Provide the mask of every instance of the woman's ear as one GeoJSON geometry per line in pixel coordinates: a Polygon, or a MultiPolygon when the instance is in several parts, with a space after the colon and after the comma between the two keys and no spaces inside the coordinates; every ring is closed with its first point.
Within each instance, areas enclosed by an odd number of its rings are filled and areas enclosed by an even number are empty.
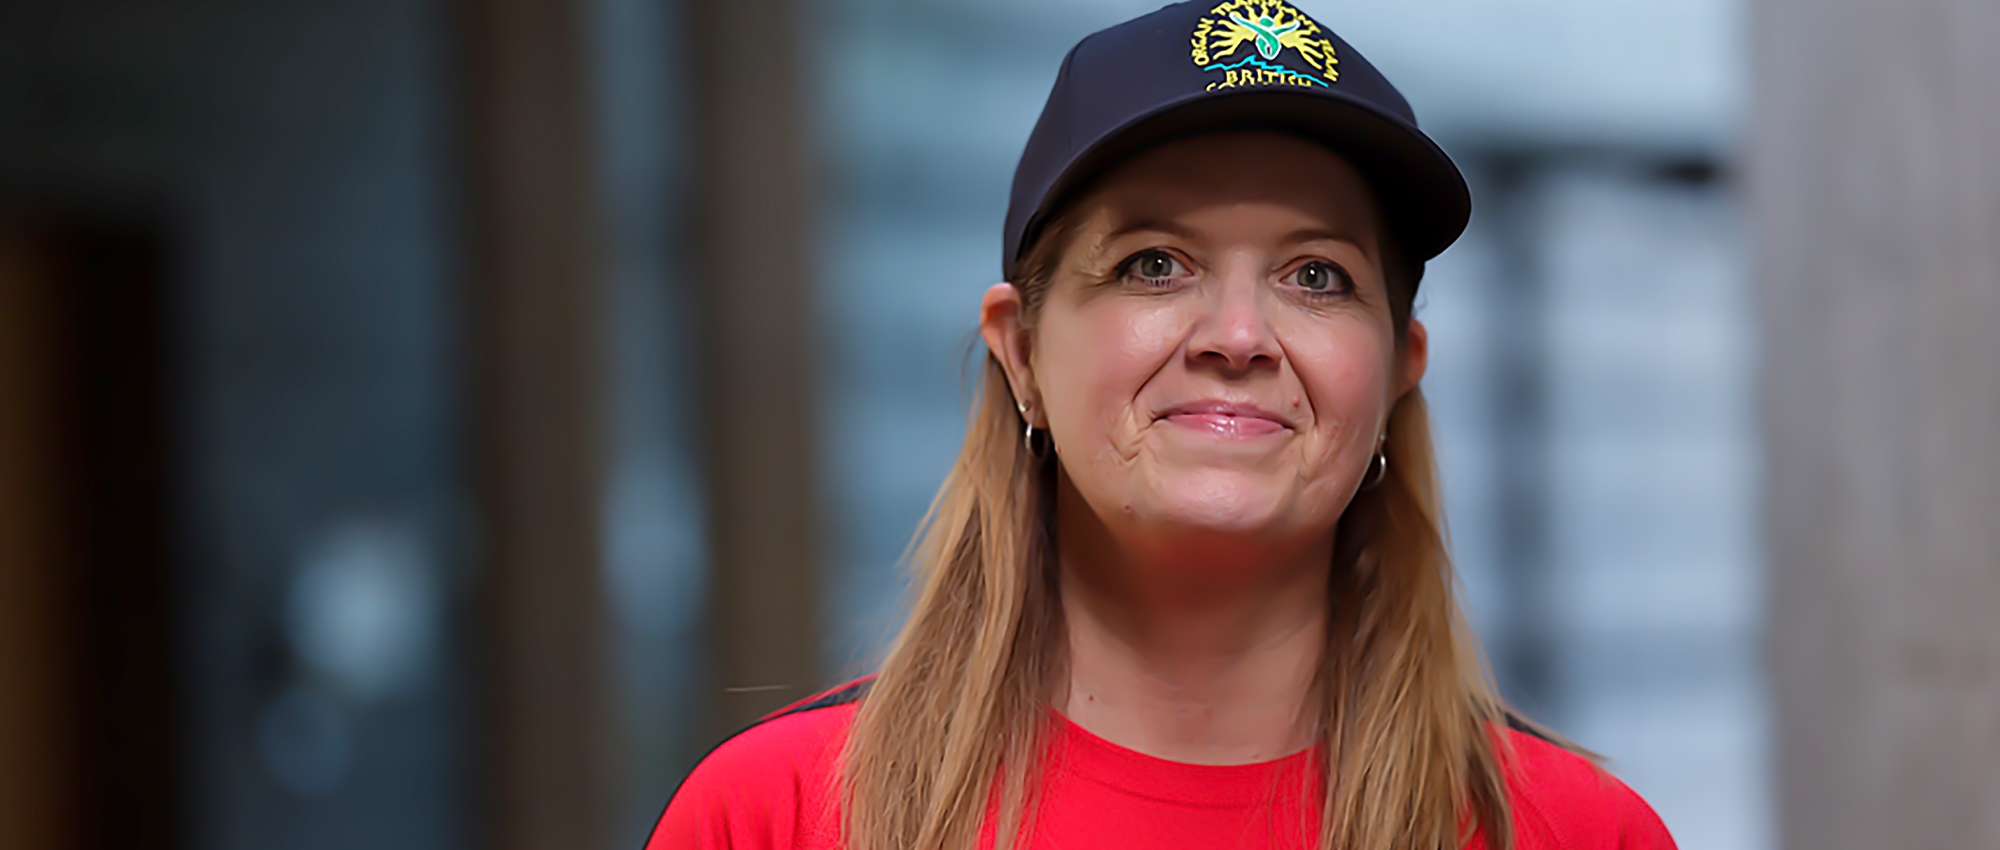
{"type": "Polygon", "coordinates": [[[1023,321],[1023,303],[1018,289],[1013,284],[1002,282],[990,286],[982,298],[980,316],[980,333],[987,347],[1000,363],[1007,376],[1010,388],[1017,403],[1033,408],[1037,405],[1032,368],[1023,321]]]}
{"type": "Polygon", "coordinates": [[[1427,330],[1421,321],[1411,317],[1408,321],[1404,345],[1401,352],[1398,397],[1416,387],[1426,372],[1428,361],[1428,339],[1427,330]]]}

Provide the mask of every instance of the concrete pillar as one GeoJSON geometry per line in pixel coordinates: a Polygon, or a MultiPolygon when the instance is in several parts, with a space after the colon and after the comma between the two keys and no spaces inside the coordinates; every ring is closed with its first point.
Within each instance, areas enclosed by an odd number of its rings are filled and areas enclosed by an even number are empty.
{"type": "Polygon", "coordinates": [[[686,3],[694,188],[692,210],[696,300],[700,306],[702,399],[688,411],[702,421],[706,481],[717,697],[711,732],[719,736],[740,728],[768,710],[807,694],[819,683],[818,549],[814,450],[819,441],[810,390],[816,366],[810,330],[815,265],[809,262],[808,222],[814,201],[809,170],[799,4],[791,0],[686,3]]]}
{"type": "Polygon", "coordinates": [[[1759,244],[1766,428],[1771,664],[1779,808],[1785,847],[1819,850],[2000,848],[2000,49],[2000,5],[1987,0],[1756,0],[1751,47],[1755,83],[1749,174],[1759,244]]]}
{"type": "Polygon", "coordinates": [[[479,766],[483,846],[519,850],[603,847],[609,834],[607,739],[610,734],[600,559],[603,341],[598,220],[590,114],[588,4],[579,0],[483,0],[460,5],[469,111],[462,138],[468,157],[470,275],[467,294],[474,317],[475,390],[469,431],[477,436],[475,488],[480,504],[480,562],[484,763],[479,766]]]}

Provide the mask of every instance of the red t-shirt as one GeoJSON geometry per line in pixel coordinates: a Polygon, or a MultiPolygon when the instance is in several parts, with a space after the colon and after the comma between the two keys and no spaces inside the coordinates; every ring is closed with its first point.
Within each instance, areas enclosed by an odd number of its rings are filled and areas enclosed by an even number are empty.
{"type": "MultiPolygon", "coordinates": [[[[1300,824],[1317,824],[1317,802],[1301,799],[1316,757],[1312,750],[1270,762],[1236,766],[1194,765],[1159,759],[1109,743],[1063,718],[1043,778],[1031,850],[1293,850],[1312,846],[1300,824]]],[[[838,850],[838,760],[865,685],[853,685],[785,710],[725,742],[700,763],[672,799],[648,842],[647,850],[838,850]]],[[[1587,760],[1529,734],[1510,730],[1514,752],[1507,774],[1518,850],[1674,850],[1674,843],[1658,817],[1631,789],[1587,760]]],[[[979,848],[991,850],[994,824],[988,823],[979,848]]],[[[1476,835],[1471,850],[1484,845],[1476,835]]]]}

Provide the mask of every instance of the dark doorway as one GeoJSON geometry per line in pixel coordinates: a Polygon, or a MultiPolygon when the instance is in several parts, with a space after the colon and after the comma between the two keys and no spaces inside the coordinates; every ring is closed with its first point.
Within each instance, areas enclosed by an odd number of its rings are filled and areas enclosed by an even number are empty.
{"type": "Polygon", "coordinates": [[[143,224],[0,209],[0,809],[0,846],[46,848],[176,847],[181,845],[176,796],[175,636],[168,480],[171,473],[165,278],[160,236],[143,224]]]}

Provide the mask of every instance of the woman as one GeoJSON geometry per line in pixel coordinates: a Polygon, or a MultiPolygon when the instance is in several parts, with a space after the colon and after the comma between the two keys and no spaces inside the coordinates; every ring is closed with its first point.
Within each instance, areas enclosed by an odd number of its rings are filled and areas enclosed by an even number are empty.
{"type": "Polygon", "coordinates": [[[915,554],[921,592],[879,675],[786,710],[726,742],[699,765],[666,810],[649,846],[709,850],[932,850],[936,848],[1305,848],[1383,850],[1673,847],[1658,819],[1631,791],[1571,749],[1517,729],[1494,692],[1453,597],[1421,393],[1428,338],[1410,312],[1423,265],[1460,235],[1470,210],[1465,184],[1448,157],[1417,129],[1407,103],[1357,52],[1287,4],[1267,0],[1174,5],[1091,36],[1070,52],[1018,168],[1005,234],[1006,281],[985,293],[979,323],[989,354],[981,402],[915,554]]]}

